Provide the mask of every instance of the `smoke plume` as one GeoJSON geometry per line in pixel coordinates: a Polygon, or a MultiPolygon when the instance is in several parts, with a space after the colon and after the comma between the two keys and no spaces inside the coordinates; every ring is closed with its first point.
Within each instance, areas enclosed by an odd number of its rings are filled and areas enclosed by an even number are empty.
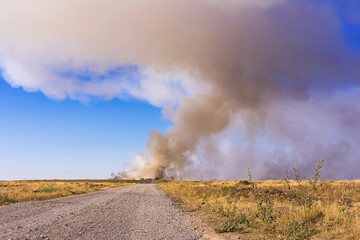
{"type": "Polygon", "coordinates": [[[194,0],[132,0],[114,1],[78,0],[48,1],[32,0],[24,2],[15,0],[0,2],[0,64],[5,80],[14,87],[21,87],[28,91],[40,91],[54,99],[72,98],[87,102],[91,96],[108,99],[134,97],[163,108],[163,115],[174,123],[164,135],[155,129],[150,133],[144,154],[134,152],[134,159],[120,175],[129,178],[143,177],[228,178],[245,177],[247,167],[252,167],[255,177],[279,178],[285,168],[297,166],[307,174],[317,160],[325,158],[325,176],[329,178],[356,178],[360,169],[358,162],[360,154],[356,144],[360,139],[359,105],[360,57],[346,43],[338,13],[329,4],[313,1],[267,0],[222,1],[194,0]],[[123,76],[109,74],[120,66],[126,66],[120,70],[123,76]],[[87,79],[78,78],[85,75],[87,79]]]}

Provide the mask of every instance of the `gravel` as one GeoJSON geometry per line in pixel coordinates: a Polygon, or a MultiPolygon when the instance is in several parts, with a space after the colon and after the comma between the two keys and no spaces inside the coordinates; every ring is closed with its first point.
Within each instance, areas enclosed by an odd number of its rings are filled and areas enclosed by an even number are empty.
{"type": "Polygon", "coordinates": [[[110,189],[104,191],[44,201],[20,203],[0,207],[0,239],[117,239],[135,240],[148,239],[199,239],[202,235],[192,226],[194,221],[182,213],[154,184],[141,184],[110,189]]]}

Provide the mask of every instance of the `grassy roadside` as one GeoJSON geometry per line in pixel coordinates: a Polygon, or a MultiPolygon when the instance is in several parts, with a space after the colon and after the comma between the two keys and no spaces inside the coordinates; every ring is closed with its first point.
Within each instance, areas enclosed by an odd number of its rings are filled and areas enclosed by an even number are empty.
{"type": "Polygon", "coordinates": [[[0,181],[0,205],[4,205],[12,203],[20,202],[33,201],[45,200],[67,196],[72,195],[87,193],[102,190],[102,189],[129,185],[136,184],[136,181],[118,180],[38,180],[34,180],[30,181],[0,181]]]}
{"type": "Polygon", "coordinates": [[[307,180],[303,181],[286,179],[282,181],[167,181],[159,182],[157,186],[187,210],[204,215],[212,224],[218,233],[232,232],[239,235],[243,239],[360,239],[360,181],[333,181],[307,180]]]}

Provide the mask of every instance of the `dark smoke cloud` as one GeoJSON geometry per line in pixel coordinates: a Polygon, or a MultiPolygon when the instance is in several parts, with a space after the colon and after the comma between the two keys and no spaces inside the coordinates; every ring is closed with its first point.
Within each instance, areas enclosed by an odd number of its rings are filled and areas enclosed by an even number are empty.
{"type": "MultiPolygon", "coordinates": [[[[178,60],[182,68],[189,69],[194,78],[205,82],[210,86],[206,92],[200,95],[183,98],[173,119],[174,124],[163,137],[160,133],[151,133],[145,155],[146,171],[159,176],[172,174],[184,176],[190,155],[198,148],[201,141],[224,131],[233,121],[235,116],[242,117],[249,137],[254,138],[262,131],[266,131],[274,122],[269,119],[274,113],[274,101],[283,104],[292,101],[308,102],[311,90],[324,90],[331,95],[338,87],[344,85],[346,79],[358,80],[358,60],[348,52],[342,39],[339,21],[330,9],[292,1],[265,9],[257,8],[240,8],[231,13],[215,14],[203,14],[210,16],[214,15],[208,34],[202,33],[201,37],[206,36],[208,40],[194,39],[196,48],[178,60]],[[197,44],[198,40],[204,44],[197,44]]],[[[300,164],[307,175],[314,163],[322,157],[331,160],[329,164],[334,165],[333,160],[345,159],[352,145],[345,140],[333,143],[317,138],[307,139],[308,132],[304,132],[295,128],[303,128],[301,124],[287,132],[279,126],[275,133],[295,144],[288,154],[283,153],[284,157],[273,155],[268,158],[261,167],[263,176],[276,179],[292,164],[300,164]],[[299,158],[293,161],[284,158],[291,156],[299,158]]],[[[229,165],[230,161],[220,161],[214,166],[205,168],[204,178],[210,170],[225,164],[231,167],[239,165],[246,169],[239,159],[229,165]]],[[[221,154],[214,154],[214,145],[204,148],[207,161],[214,155],[221,159],[221,154]]],[[[248,153],[248,164],[255,159],[250,147],[248,153]]],[[[313,116],[309,115],[304,117],[312,120],[313,116]]],[[[335,177],[337,173],[334,172],[328,176],[335,177]]],[[[185,176],[196,176],[196,172],[185,176]]],[[[287,116],[282,116],[286,119],[282,124],[286,124],[287,116]]],[[[220,176],[216,172],[211,176],[220,176]]],[[[286,110],[279,113],[286,114],[286,110]]],[[[228,177],[225,173],[222,177],[228,177]]]]}

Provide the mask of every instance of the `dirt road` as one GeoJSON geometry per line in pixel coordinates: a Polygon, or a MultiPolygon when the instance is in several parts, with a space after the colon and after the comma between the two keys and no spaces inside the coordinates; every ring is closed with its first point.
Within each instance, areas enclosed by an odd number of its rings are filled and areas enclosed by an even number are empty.
{"type": "Polygon", "coordinates": [[[113,239],[139,240],[144,239],[198,239],[202,235],[192,227],[192,220],[180,212],[165,195],[152,184],[143,184],[111,189],[104,191],[81,195],[67,197],[51,200],[36,202],[20,203],[0,207],[0,239],[104,239],[108,240],[113,239]]]}

